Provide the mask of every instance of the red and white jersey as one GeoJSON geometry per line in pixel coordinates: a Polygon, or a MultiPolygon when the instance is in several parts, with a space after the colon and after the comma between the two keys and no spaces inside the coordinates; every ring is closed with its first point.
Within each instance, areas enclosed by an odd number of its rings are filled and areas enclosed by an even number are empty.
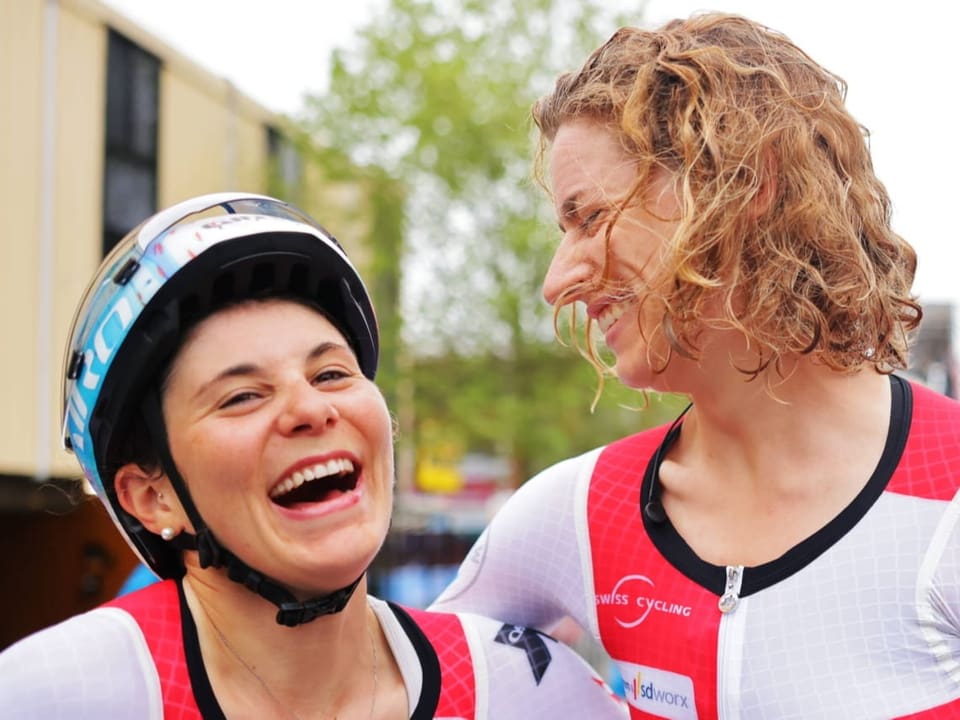
{"type": "MultiPolygon", "coordinates": [[[[140,720],[219,720],[224,718],[203,664],[195,626],[179,584],[165,580],[23,639],[0,654],[0,714],[4,718],[30,720],[129,718],[140,720]]],[[[469,614],[435,613],[405,608],[367,597],[382,626],[406,686],[411,720],[528,720],[541,717],[626,720],[627,710],[593,670],[569,648],[541,633],[469,614]]]]}
{"type": "Polygon", "coordinates": [[[441,596],[434,609],[483,612],[526,625],[548,628],[569,614],[602,643],[623,676],[632,717],[755,719],[960,718],[960,465],[960,404],[925,388],[891,376],[893,401],[887,443],[874,473],[857,498],[826,526],[775,560],[756,567],[721,567],[700,560],[667,520],[654,522],[641,511],[656,470],[653,458],[661,444],[667,447],[681,427],[653,429],[560,463],[528,482],[510,499],[472,549],[453,584],[441,596]]]}

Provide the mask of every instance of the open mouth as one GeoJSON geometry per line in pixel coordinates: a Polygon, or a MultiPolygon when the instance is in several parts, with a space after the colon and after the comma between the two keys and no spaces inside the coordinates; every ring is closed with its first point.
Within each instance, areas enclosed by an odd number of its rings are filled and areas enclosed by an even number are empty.
{"type": "Polygon", "coordinates": [[[626,305],[621,302],[613,302],[604,307],[600,312],[596,318],[598,326],[601,332],[605,333],[623,316],[626,311],[626,305]]]}
{"type": "Polygon", "coordinates": [[[360,472],[350,460],[342,458],[314,465],[297,471],[277,484],[270,492],[270,499],[280,506],[288,508],[298,504],[319,503],[329,500],[338,495],[355,490],[360,472]]]}

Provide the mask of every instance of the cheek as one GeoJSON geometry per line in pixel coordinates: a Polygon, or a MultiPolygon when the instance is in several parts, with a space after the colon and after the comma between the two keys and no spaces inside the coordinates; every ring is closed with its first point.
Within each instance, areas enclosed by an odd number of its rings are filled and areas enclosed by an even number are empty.
{"type": "Polygon", "coordinates": [[[213,493],[227,501],[236,494],[223,491],[236,488],[255,465],[245,451],[253,445],[235,433],[198,432],[185,435],[176,439],[171,438],[171,451],[178,470],[195,498],[213,493]]]}
{"type": "Polygon", "coordinates": [[[382,396],[378,396],[378,401],[372,405],[367,405],[366,411],[362,408],[356,408],[357,412],[356,417],[362,418],[361,430],[364,436],[381,449],[385,446],[389,449],[392,457],[392,448],[396,432],[394,421],[382,396]]]}
{"type": "Polygon", "coordinates": [[[668,334],[664,325],[664,305],[653,297],[648,297],[639,310],[634,313],[630,321],[631,325],[632,341],[628,341],[625,346],[617,353],[618,367],[626,366],[661,367],[671,353],[668,334]]]}
{"type": "Polygon", "coordinates": [[[392,426],[388,426],[386,430],[380,432],[376,448],[376,462],[385,477],[384,481],[392,484],[394,480],[394,451],[392,426]]]}
{"type": "Polygon", "coordinates": [[[378,489],[392,506],[392,500],[395,481],[394,452],[393,440],[394,436],[392,423],[388,423],[377,429],[375,435],[367,435],[371,438],[376,438],[371,449],[376,482],[378,489]]]}

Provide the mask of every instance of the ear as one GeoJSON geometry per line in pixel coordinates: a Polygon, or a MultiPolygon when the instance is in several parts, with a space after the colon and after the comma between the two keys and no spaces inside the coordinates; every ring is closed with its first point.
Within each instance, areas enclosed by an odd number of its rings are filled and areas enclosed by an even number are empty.
{"type": "Polygon", "coordinates": [[[129,513],[138,519],[146,529],[157,534],[164,528],[172,528],[178,533],[186,526],[185,515],[166,476],[156,471],[150,472],[135,463],[128,463],[117,470],[114,477],[115,488],[120,505],[129,513]]]}

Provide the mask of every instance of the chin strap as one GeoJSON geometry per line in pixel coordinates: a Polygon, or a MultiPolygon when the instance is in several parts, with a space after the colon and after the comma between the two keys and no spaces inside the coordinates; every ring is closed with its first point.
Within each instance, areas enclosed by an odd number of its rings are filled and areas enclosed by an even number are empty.
{"type": "Polygon", "coordinates": [[[326,595],[300,601],[285,587],[252,568],[227,549],[218,541],[197,510],[185,482],[177,470],[170,451],[159,395],[156,390],[152,389],[146,393],[142,407],[142,413],[162,465],[187,515],[196,531],[195,535],[183,531],[169,542],[171,546],[180,550],[197,551],[200,568],[226,568],[229,579],[240,584],[276,605],[278,610],[275,622],[288,627],[294,627],[311,621],[320,616],[338,613],[344,609],[364,574],[350,584],[326,595]]]}
{"type": "Polygon", "coordinates": [[[220,545],[208,528],[204,527],[196,536],[183,531],[169,544],[182,550],[196,550],[199,554],[201,567],[225,567],[230,580],[243,585],[253,592],[270,601],[278,607],[276,622],[290,628],[309,622],[322,615],[335,614],[344,609],[361,579],[362,575],[349,585],[326,595],[300,601],[287,589],[252,568],[220,545]]]}

